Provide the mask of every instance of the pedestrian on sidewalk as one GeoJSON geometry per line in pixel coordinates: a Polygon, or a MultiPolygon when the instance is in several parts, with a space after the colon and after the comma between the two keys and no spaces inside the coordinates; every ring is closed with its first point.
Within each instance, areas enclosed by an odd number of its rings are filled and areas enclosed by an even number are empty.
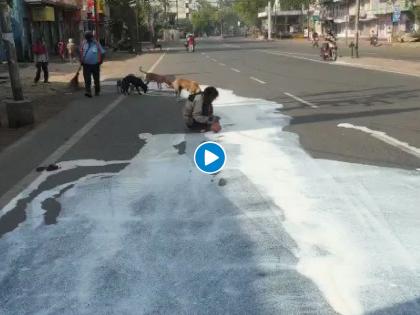
{"type": "Polygon", "coordinates": [[[183,112],[184,120],[187,126],[190,130],[203,132],[213,130],[217,133],[220,129],[216,131],[213,129],[217,124],[217,128],[220,128],[220,124],[219,123],[220,117],[214,115],[213,108],[213,101],[218,97],[219,93],[215,87],[209,86],[202,92],[195,94],[191,94],[188,98],[184,107],[183,112]]]}
{"type": "Polygon", "coordinates": [[[389,26],[387,28],[387,39],[388,43],[392,43],[392,28],[393,27],[389,26]]]}
{"type": "Polygon", "coordinates": [[[65,53],[66,49],[65,48],[65,44],[64,40],[60,40],[58,43],[58,52],[60,57],[63,62],[64,62],[65,58],[65,53]]]}
{"type": "Polygon", "coordinates": [[[94,40],[92,32],[85,32],[85,40],[81,46],[80,53],[80,61],[82,65],[83,69],[83,75],[85,83],[85,96],[92,97],[91,90],[91,78],[93,75],[95,90],[95,95],[99,97],[100,91],[100,67],[103,61],[105,51],[101,45],[95,40],[94,40]]]}
{"type": "Polygon", "coordinates": [[[34,83],[36,84],[39,82],[41,74],[41,70],[42,68],[44,79],[44,83],[49,83],[48,78],[49,78],[48,63],[48,51],[46,46],[42,38],[39,38],[33,46],[32,49],[34,56],[35,65],[37,70],[36,75],[34,79],[34,83]]]}
{"type": "Polygon", "coordinates": [[[73,63],[76,57],[76,44],[74,43],[72,38],[69,38],[68,41],[67,46],[66,46],[69,59],[70,63],[73,63]]]}

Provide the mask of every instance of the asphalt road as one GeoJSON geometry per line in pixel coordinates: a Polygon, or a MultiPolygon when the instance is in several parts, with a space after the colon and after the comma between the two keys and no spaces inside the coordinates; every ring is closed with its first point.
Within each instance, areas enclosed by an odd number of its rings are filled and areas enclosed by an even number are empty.
{"type": "Polygon", "coordinates": [[[418,213],[420,153],[418,89],[420,79],[389,73],[345,67],[298,58],[312,53],[284,42],[262,43],[247,40],[201,41],[196,53],[185,53],[181,46],[170,47],[163,58],[156,54],[154,71],[194,79],[205,85],[214,85],[222,91],[214,110],[222,115],[222,134],[195,134],[186,131],[181,116],[182,102],[176,101],[171,90],[151,90],[148,95],[123,97],[115,94],[114,79],[105,84],[103,96],[90,100],[81,98],[45,125],[0,154],[0,254],[0,314],[358,314],[381,315],[420,313],[420,249],[418,243],[420,217],[418,213]],[[214,176],[202,174],[194,167],[193,151],[205,139],[220,142],[229,154],[226,169],[214,176]],[[34,168],[55,162],[61,167],[58,171],[37,173],[34,168]]]}

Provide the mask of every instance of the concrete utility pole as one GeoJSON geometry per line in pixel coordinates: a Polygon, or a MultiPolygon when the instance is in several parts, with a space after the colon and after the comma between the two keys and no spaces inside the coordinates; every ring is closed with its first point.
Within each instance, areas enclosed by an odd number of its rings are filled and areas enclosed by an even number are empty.
{"type": "Polygon", "coordinates": [[[0,0],[0,28],[2,36],[2,40],[6,51],[8,62],[8,66],[11,84],[13,95],[14,100],[24,100],[23,93],[19,72],[19,69],[17,61],[16,51],[13,36],[13,34],[10,17],[11,16],[9,6],[5,0],[0,0]]]}
{"type": "Polygon", "coordinates": [[[268,40],[269,40],[273,39],[271,37],[271,1],[269,1],[268,4],[268,11],[267,9],[268,13],[267,13],[268,15],[268,40]]]}
{"type": "Polygon", "coordinates": [[[360,8],[360,0],[356,0],[356,9],[355,28],[355,33],[356,31],[355,38],[355,54],[356,58],[359,58],[359,26],[360,8]]]}
{"type": "Polygon", "coordinates": [[[98,1],[96,0],[94,0],[94,12],[95,28],[95,37],[99,42],[99,26],[98,15],[99,17],[97,10],[98,12],[98,1]]]}
{"type": "Polygon", "coordinates": [[[350,15],[349,4],[349,0],[346,0],[346,10],[347,8],[346,22],[345,39],[346,46],[348,46],[348,33],[349,25],[350,15]]]}
{"type": "Polygon", "coordinates": [[[5,0],[0,0],[0,29],[2,37],[2,41],[6,50],[8,64],[9,74],[13,96],[13,100],[4,100],[6,107],[8,123],[9,127],[15,128],[34,123],[34,117],[32,104],[29,100],[24,99],[22,86],[19,73],[19,67],[17,61],[16,50],[13,35],[10,17],[10,8],[5,0]]]}

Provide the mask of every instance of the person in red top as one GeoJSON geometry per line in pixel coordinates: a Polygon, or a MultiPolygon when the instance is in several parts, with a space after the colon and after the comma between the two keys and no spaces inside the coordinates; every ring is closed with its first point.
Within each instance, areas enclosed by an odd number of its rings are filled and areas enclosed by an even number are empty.
{"type": "Polygon", "coordinates": [[[57,48],[58,46],[58,52],[60,57],[63,62],[64,62],[65,58],[65,44],[63,40],[60,40],[58,43],[57,48]]]}
{"type": "Polygon", "coordinates": [[[194,52],[195,50],[195,39],[193,34],[191,34],[188,38],[187,44],[188,42],[188,47],[192,47],[192,51],[194,52]]]}
{"type": "Polygon", "coordinates": [[[34,56],[35,65],[37,70],[36,75],[34,79],[34,83],[37,84],[40,79],[41,71],[41,69],[42,69],[44,76],[44,83],[49,83],[48,79],[49,75],[48,66],[48,51],[44,42],[42,38],[39,38],[33,46],[32,49],[34,56]]]}

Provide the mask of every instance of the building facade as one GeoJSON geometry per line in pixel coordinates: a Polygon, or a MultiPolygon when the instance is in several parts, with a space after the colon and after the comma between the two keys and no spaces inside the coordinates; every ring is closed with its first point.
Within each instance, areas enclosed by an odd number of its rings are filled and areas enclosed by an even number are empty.
{"type": "MultiPolygon", "coordinates": [[[[385,39],[390,33],[411,32],[415,30],[415,25],[414,16],[411,11],[415,3],[410,1],[400,0],[392,2],[380,0],[360,0],[359,29],[359,35],[362,37],[368,37],[372,32],[378,35],[379,39],[385,39]]],[[[338,37],[354,37],[355,33],[355,27],[356,5],[355,0],[341,0],[339,1],[326,1],[321,4],[320,15],[319,17],[322,23],[323,29],[330,28],[336,33],[338,37]]]]}
{"type": "MultiPolygon", "coordinates": [[[[315,31],[321,34],[326,32],[329,29],[335,32],[338,37],[355,37],[356,0],[322,0],[310,6],[308,10],[291,10],[287,11],[276,9],[275,5],[271,11],[272,30],[277,31],[279,28],[286,31],[291,28],[301,31],[307,27],[311,31],[315,31]],[[307,26],[302,22],[307,20],[307,26]],[[297,27],[292,27],[294,22],[297,27]]],[[[418,4],[414,1],[404,0],[396,0],[392,2],[385,0],[360,0],[359,29],[359,37],[368,37],[373,33],[377,34],[380,39],[384,39],[393,34],[416,31],[420,28],[416,23],[412,10],[418,4]]],[[[267,30],[267,8],[257,15],[262,21],[262,27],[267,30]]]]}
{"type": "MultiPolygon", "coordinates": [[[[81,41],[86,30],[92,30],[98,33],[98,39],[105,43],[109,33],[109,10],[105,4],[104,0],[13,0],[11,15],[12,26],[17,55],[19,61],[27,61],[32,60],[32,46],[38,38],[42,38],[45,42],[50,54],[53,55],[58,52],[58,42],[62,40],[66,42],[69,38],[73,38],[77,44],[81,41]],[[95,20],[95,4],[97,8],[98,23],[95,20]]],[[[0,46],[0,58],[5,59],[4,49],[0,46]]]]}

